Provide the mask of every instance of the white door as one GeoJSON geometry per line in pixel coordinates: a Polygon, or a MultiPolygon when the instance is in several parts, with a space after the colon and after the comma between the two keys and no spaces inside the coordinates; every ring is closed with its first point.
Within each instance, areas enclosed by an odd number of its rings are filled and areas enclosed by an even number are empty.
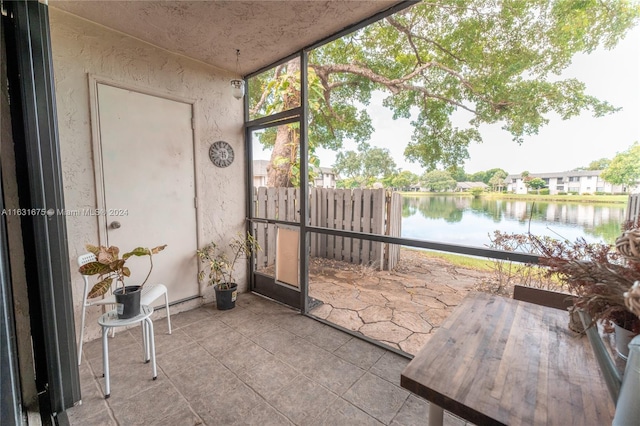
{"type": "MultiPolygon", "coordinates": [[[[199,295],[195,252],[197,248],[192,119],[192,105],[99,83],[97,87],[97,97],[107,235],[108,244],[117,246],[124,252],[140,247],[152,247],[167,244],[166,249],[153,257],[153,270],[148,283],[161,283],[167,286],[171,302],[199,295]]],[[[127,281],[131,286],[141,283],[149,270],[149,257],[130,258],[131,276],[127,281]]]]}

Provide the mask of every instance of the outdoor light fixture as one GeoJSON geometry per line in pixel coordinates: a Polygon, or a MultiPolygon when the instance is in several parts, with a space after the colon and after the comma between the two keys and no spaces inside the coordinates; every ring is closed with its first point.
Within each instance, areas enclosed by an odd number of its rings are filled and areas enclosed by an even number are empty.
{"type": "MultiPolygon", "coordinates": [[[[245,93],[244,80],[240,79],[233,79],[230,81],[232,94],[234,98],[238,99],[242,99],[245,93]]],[[[236,74],[238,74],[240,49],[236,49],[236,74]]]]}

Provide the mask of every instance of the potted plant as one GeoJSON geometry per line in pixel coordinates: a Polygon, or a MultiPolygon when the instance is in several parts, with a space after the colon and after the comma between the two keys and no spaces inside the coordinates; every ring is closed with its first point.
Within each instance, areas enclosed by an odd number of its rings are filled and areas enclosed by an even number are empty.
{"type": "Polygon", "coordinates": [[[166,245],[159,246],[151,249],[139,247],[119,257],[120,249],[115,246],[99,246],[87,245],[86,249],[96,256],[96,261],[85,264],[79,268],[79,272],[84,275],[98,275],[99,280],[92,288],[87,297],[91,298],[100,297],[108,291],[115,279],[117,284],[114,291],[119,319],[136,317],[140,311],[140,292],[151,274],[153,267],[152,256],[165,249],[166,245]],[[126,261],[133,256],[148,256],[150,264],[149,270],[143,282],[138,285],[125,285],[125,278],[132,275],[126,261]]]}
{"type": "Polygon", "coordinates": [[[616,248],[614,252],[608,244],[587,243],[583,238],[574,243],[554,240],[536,240],[543,254],[539,264],[549,267],[548,271],[566,284],[568,289],[576,295],[573,308],[585,311],[592,319],[591,327],[601,321],[607,331],[616,331],[616,348],[621,357],[625,357],[629,349],[621,336],[625,335],[629,339],[640,332],[640,318],[628,307],[627,296],[635,281],[640,280],[640,229],[631,229],[624,232],[616,241],[616,248]]]}
{"type": "Polygon", "coordinates": [[[243,258],[248,260],[253,252],[261,250],[258,242],[248,231],[246,235],[240,232],[225,245],[220,246],[214,242],[209,243],[204,247],[196,252],[198,257],[204,266],[198,276],[199,282],[206,281],[207,285],[214,285],[217,310],[226,310],[234,308],[237,295],[237,284],[234,277],[235,269],[237,262],[243,258]]]}

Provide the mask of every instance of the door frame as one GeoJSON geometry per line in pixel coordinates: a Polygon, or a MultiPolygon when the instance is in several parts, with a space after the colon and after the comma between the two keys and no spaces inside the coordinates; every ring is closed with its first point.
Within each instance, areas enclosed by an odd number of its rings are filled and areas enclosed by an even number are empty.
{"type": "MultiPolygon", "coordinates": [[[[172,94],[153,88],[120,82],[106,77],[88,73],[88,79],[89,87],[92,147],[93,157],[96,198],[96,208],[103,212],[106,206],[105,189],[102,156],[102,144],[100,127],[98,99],[98,85],[102,84],[129,91],[191,105],[192,121],[192,149],[194,164],[193,174],[194,178],[194,193],[196,216],[196,243],[198,248],[204,239],[200,225],[202,221],[202,213],[197,201],[200,196],[199,176],[201,172],[200,167],[200,158],[198,150],[196,149],[199,138],[198,114],[199,104],[197,100],[172,94]]],[[[100,245],[107,245],[107,219],[105,215],[96,215],[98,223],[98,240],[100,245]]],[[[203,288],[199,285],[198,296],[202,296],[203,288]]],[[[200,271],[200,264],[198,263],[197,271],[200,271]]]]}

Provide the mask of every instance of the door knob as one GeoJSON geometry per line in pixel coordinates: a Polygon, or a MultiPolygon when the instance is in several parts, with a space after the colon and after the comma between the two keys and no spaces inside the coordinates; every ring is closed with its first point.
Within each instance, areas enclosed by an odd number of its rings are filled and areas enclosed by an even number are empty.
{"type": "Polygon", "coordinates": [[[120,222],[116,221],[115,221],[111,223],[110,226],[111,229],[117,229],[121,227],[121,226],[120,222]]]}

